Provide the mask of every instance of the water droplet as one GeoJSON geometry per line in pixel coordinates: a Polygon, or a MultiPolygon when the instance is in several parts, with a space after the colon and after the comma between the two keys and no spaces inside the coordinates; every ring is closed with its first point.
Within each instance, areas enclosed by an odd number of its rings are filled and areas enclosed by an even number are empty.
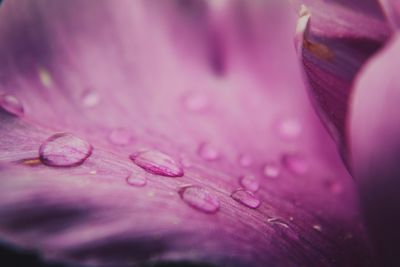
{"type": "Polygon", "coordinates": [[[285,139],[294,139],[298,137],[301,134],[302,130],[302,126],[299,120],[298,120],[294,118],[288,118],[283,120],[279,123],[278,130],[278,131],[281,137],[285,139]]]}
{"type": "Polygon", "coordinates": [[[304,157],[299,155],[293,154],[287,154],[289,155],[284,155],[282,159],[283,164],[285,165],[287,169],[296,174],[300,174],[299,175],[306,173],[309,167],[308,163],[304,157]]]}
{"type": "Polygon", "coordinates": [[[239,164],[243,167],[248,167],[252,165],[253,161],[253,160],[249,155],[243,154],[244,155],[240,155],[238,160],[239,164]]]}
{"type": "Polygon", "coordinates": [[[290,227],[289,225],[284,219],[276,217],[271,218],[267,219],[267,222],[271,224],[278,225],[284,228],[289,229],[290,227]]]}
{"type": "Polygon", "coordinates": [[[274,163],[266,163],[264,166],[263,172],[265,176],[271,178],[275,178],[279,176],[280,172],[280,166],[278,164],[274,163]]]}
{"type": "Polygon", "coordinates": [[[238,189],[231,194],[231,197],[236,201],[250,208],[254,209],[260,206],[261,202],[252,192],[241,189],[238,189]]]}
{"type": "Polygon", "coordinates": [[[48,138],[40,147],[39,150],[40,159],[42,163],[49,166],[60,167],[67,167],[78,166],[82,164],[92,153],[92,146],[86,141],[72,134],[68,133],[57,133],[48,138]]]}
{"type": "Polygon", "coordinates": [[[126,182],[130,185],[137,187],[141,187],[146,185],[147,184],[147,180],[144,174],[138,173],[131,173],[127,176],[126,181],[126,182]]]}
{"type": "Polygon", "coordinates": [[[147,150],[134,154],[130,155],[130,159],[137,165],[142,168],[146,171],[150,173],[163,176],[174,177],[180,177],[184,175],[183,169],[174,159],[167,155],[159,151],[153,150],[147,150]]]}
{"type": "Polygon", "coordinates": [[[255,192],[255,191],[259,190],[260,186],[259,180],[253,175],[244,175],[239,178],[239,184],[245,189],[249,191],[255,192]]]}
{"type": "Polygon", "coordinates": [[[337,181],[332,180],[328,180],[325,185],[332,194],[337,195],[342,193],[343,191],[343,187],[341,183],[337,181]]]}
{"type": "Polygon", "coordinates": [[[321,232],[322,230],[322,226],[318,224],[316,224],[312,226],[314,230],[321,232]]]}
{"type": "Polygon", "coordinates": [[[201,93],[197,92],[191,92],[191,93],[185,96],[184,99],[184,106],[188,111],[195,112],[201,112],[206,110],[209,106],[209,100],[207,96],[201,93]]]}
{"type": "MultiPolygon", "coordinates": [[[[285,239],[290,238],[288,239],[295,240],[299,240],[299,236],[298,234],[290,225],[285,219],[277,217],[267,218],[267,223],[268,223],[276,230],[279,235],[284,236],[285,239]]],[[[290,217],[291,219],[289,220],[293,221],[293,219],[294,218],[290,217]]]]}
{"type": "Polygon", "coordinates": [[[52,86],[53,85],[53,81],[52,77],[50,73],[46,68],[41,67],[40,66],[38,70],[39,78],[40,80],[43,85],[48,88],[52,86]]]}
{"type": "Polygon", "coordinates": [[[209,161],[213,161],[216,160],[220,158],[220,154],[219,150],[215,147],[208,143],[204,143],[200,145],[198,151],[199,156],[204,159],[209,161]]]}
{"type": "Polygon", "coordinates": [[[86,90],[82,95],[82,100],[83,106],[88,107],[88,108],[96,106],[98,104],[100,100],[100,96],[94,91],[90,90],[86,90]]]}
{"type": "Polygon", "coordinates": [[[111,131],[108,137],[110,142],[116,145],[128,145],[132,140],[132,136],[130,132],[125,129],[122,128],[118,128],[111,131]]]}
{"type": "Polygon", "coordinates": [[[22,104],[19,99],[12,95],[7,93],[5,94],[0,95],[0,107],[7,112],[16,116],[23,116],[24,114],[24,109],[22,104]]]}
{"type": "Polygon", "coordinates": [[[181,189],[179,193],[183,201],[192,207],[198,210],[208,213],[214,213],[219,210],[220,204],[218,198],[206,189],[202,187],[198,186],[188,186],[181,189]]]}

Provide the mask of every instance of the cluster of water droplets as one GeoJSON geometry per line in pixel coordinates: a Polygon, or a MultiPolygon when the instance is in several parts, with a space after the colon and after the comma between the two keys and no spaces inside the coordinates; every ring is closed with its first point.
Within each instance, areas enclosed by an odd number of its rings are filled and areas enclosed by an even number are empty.
{"type": "MultiPolygon", "coordinates": [[[[71,133],[56,133],[48,138],[39,148],[39,159],[42,164],[54,167],[72,167],[81,165],[90,157],[93,151],[92,145],[86,140],[71,133]]],[[[125,178],[128,185],[136,187],[144,187],[147,183],[148,174],[176,178],[184,176],[183,166],[190,166],[159,150],[145,150],[132,153],[129,157],[134,164],[143,171],[130,171],[125,178]]],[[[216,213],[220,208],[220,203],[218,197],[205,187],[197,185],[191,185],[180,189],[179,194],[183,201],[195,209],[208,213],[216,213]]],[[[279,161],[269,161],[263,164],[262,173],[266,178],[276,178],[280,176],[283,168],[296,175],[304,175],[309,169],[308,161],[302,155],[285,153],[279,161]]],[[[261,205],[261,201],[256,195],[261,186],[259,177],[251,174],[239,175],[238,182],[239,188],[233,191],[230,196],[235,201],[249,208],[256,209],[261,205]]],[[[20,116],[24,116],[24,108],[21,101],[15,96],[4,92],[0,97],[0,108],[10,114],[20,116]]],[[[206,110],[210,104],[209,99],[204,95],[197,93],[193,93],[186,96],[184,100],[184,107],[191,112],[200,112],[206,110]]],[[[278,126],[278,131],[282,138],[289,139],[297,138],[302,133],[302,126],[297,120],[287,119],[280,122],[278,126]]],[[[108,133],[108,141],[114,145],[121,146],[127,146],[135,139],[129,130],[122,128],[115,128],[108,133]]],[[[200,158],[207,161],[215,161],[222,158],[222,152],[211,143],[203,142],[198,145],[197,153],[200,158]]],[[[100,97],[96,92],[88,90],[82,94],[82,104],[86,107],[94,107],[99,103],[100,97]]],[[[255,165],[254,159],[249,154],[243,153],[238,156],[236,165],[242,168],[249,168],[255,165]]],[[[333,193],[338,193],[341,189],[338,184],[333,184],[329,187],[333,193]]],[[[271,220],[270,223],[283,224],[283,223],[271,220]]]]}

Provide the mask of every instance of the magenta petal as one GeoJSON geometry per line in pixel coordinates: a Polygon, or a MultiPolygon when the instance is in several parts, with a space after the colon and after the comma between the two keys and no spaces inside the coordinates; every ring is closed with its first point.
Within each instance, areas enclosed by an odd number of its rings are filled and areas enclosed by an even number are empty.
{"type": "Polygon", "coordinates": [[[380,1],[388,19],[392,23],[393,27],[399,29],[400,25],[400,2],[397,0],[380,0],[380,1]]]}
{"type": "Polygon", "coordinates": [[[351,105],[351,114],[349,122],[352,161],[355,175],[360,185],[362,196],[362,202],[371,235],[383,261],[382,266],[399,266],[400,262],[397,256],[400,251],[398,244],[400,236],[398,229],[400,222],[400,167],[399,163],[400,149],[400,121],[399,112],[400,90],[400,81],[398,77],[398,71],[400,67],[400,36],[396,35],[384,49],[368,63],[357,78],[351,105]]]}
{"type": "Polygon", "coordinates": [[[282,4],[274,2],[225,1],[225,6],[203,1],[107,1],[21,1],[5,1],[0,11],[0,90],[16,96],[24,109],[0,109],[0,239],[16,246],[37,251],[43,258],[99,266],[127,266],[178,261],[204,262],[225,266],[367,266],[371,259],[358,211],[354,185],[336,153],[334,146],[310,108],[304,91],[296,55],[291,42],[293,34],[292,13],[282,4]],[[253,175],[259,179],[260,187],[255,195],[259,201],[249,207],[230,197],[240,186],[238,176],[253,175]],[[51,143],[52,163],[62,161],[63,168],[57,168],[40,157],[40,146],[58,132],[69,132],[85,141],[51,143]],[[133,161],[128,156],[155,150],[167,155],[149,154],[133,161]],[[66,150],[72,150],[77,157],[64,158],[66,150]],[[332,184],[339,184],[343,191],[335,190],[332,184]],[[288,155],[296,155],[288,165],[288,155]]]}
{"type": "Polygon", "coordinates": [[[329,131],[342,150],[346,150],[345,125],[348,108],[348,103],[354,77],[365,62],[369,58],[381,47],[390,34],[389,29],[379,9],[373,1],[365,1],[361,4],[357,1],[346,1],[349,4],[344,4],[345,1],[308,1],[309,5],[303,7],[301,15],[297,43],[305,74],[308,81],[309,94],[319,115],[329,131]],[[305,25],[305,19],[309,20],[305,25]]]}

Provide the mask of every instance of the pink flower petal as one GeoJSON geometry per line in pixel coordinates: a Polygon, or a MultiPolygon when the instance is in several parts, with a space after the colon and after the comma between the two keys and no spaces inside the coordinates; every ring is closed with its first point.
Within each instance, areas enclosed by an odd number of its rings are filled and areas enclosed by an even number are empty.
{"type": "Polygon", "coordinates": [[[397,34],[386,47],[365,66],[357,79],[355,86],[349,123],[349,133],[352,155],[352,160],[354,172],[361,189],[364,212],[372,239],[382,259],[382,266],[399,266],[399,260],[396,256],[399,251],[398,241],[400,237],[398,227],[400,220],[400,198],[398,193],[400,186],[400,167],[399,163],[400,147],[400,122],[398,104],[400,100],[400,82],[398,78],[398,70],[400,66],[400,38],[397,34]]]}
{"type": "Polygon", "coordinates": [[[297,46],[300,47],[299,54],[303,64],[305,75],[308,81],[308,87],[310,96],[317,112],[330,133],[338,144],[343,156],[347,157],[346,149],[347,147],[345,134],[346,128],[346,119],[348,112],[348,104],[353,81],[355,76],[366,61],[381,48],[390,35],[390,29],[376,1],[328,1],[304,1],[303,16],[299,20],[299,32],[297,38],[297,46]]]}

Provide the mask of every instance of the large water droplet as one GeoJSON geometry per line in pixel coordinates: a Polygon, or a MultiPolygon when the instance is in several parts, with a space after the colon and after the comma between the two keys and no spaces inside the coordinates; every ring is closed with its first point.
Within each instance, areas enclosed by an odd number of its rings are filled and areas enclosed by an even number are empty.
{"type": "Polygon", "coordinates": [[[239,184],[245,189],[249,191],[255,192],[256,191],[260,188],[260,184],[258,179],[253,175],[248,174],[248,175],[241,176],[239,179],[239,184]]]}
{"type": "Polygon", "coordinates": [[[136,173],[131,173],[127,176],[126,180],[127,184],[132,185],[130,186],[140,187],[144,186],[147,184],[147,180],[144,174],[136,173]]]}
{"type": "Polygon", "coordinates": [[[197,92],[191,92],[191,93],[185,96],[183,100],[184,106],[188,111],[195,112],[201,112],[206,110],[209,106],[209,100],[207,96],[201,93],[197,92]]]}
{"type": "Polygon", "coordinates": [[[266,163],[264,166],[263,172],[265,176],[271,178],[275,178],[279,176],[280,172],[280,167],[279,165],[275,163],[269,162],[270,163],[266,163]]]}
{"type": "Polygon", "coordinates": [[[82,164],[92,153],[92,146],[86,141],[72,134],[68,133],[59,133],[51,136],[40,146],[39,151],[40,160],[41,160],[43,164],[50,166],[59,167],[67,167],[78,166],[82,164]]]}
{"type": "Polygon", "coordinates": [[[8,93],[4,94],[1,94],[0,97],[0,107],[7,112],[16,116],[23,116],[24,114],[24,109],[22,104],[18,98],[10,94],[6,94],[8,93]]]}
{"type": "Polygon", "coordinates": [[[238,160],[239,164],[243,167],[248,167],[252,165],[253,164],[253,160],[250,156],[246,154],[243,154],[239,156],[238,160]]]}
{"type": "Polygon", "coordinates": [[[117,129],[112,130],[109,135],[108,138],[110,142],[116,145],[128,145],[132,140],[132,136],[130,132],[125,129],[121,128],[117,128],[117,129]]]}
{"type": "Polygon", "coordinates": [[[220,153],[218,149],[212,145],[208,143],[202,143],[199,147],[198,152],[199,156],[204,159],[209,161],[213,161],[219,159],[220,157],[220,153]]]}
{"type": "Polygon", "coordinates": [[[99,103],[100,99],[100,97],[97,93],[97,92],[91,90],[87,90],[83,92],[82,97],[82,102],[83,106],[90,108],[95,106],[99,103]]]}
{"type": "Polygon", "coordinates": [[[199,186],[186,186],[179,192],[182,200],[192,207],[198,210],[208,213],[214,213],[219,210],[220,204],[218,198],[214,195],[204,188],[199,186]]]}
{"type": "Polygon", "coordinates": [[[284,165],[287,169],[296,174],[300,175],[306,173],[309,167],[308,163],[304,157],[300,155],[294,154],[287,154],[282,157],[282,161],[284,165]]]}
{"type": "Polygon", "coordinates": [[[285,139],[294,139],[298,137],[301,134],[302,130],[302,126],[299,120],[298,120],[294,118],[288,118],[281,121],[278,126],[278,130],[281,137],[285,139]]]}
{"type": "Polygon", "coordinates": [[[261,202],[252,192],[241,189],[238,189],[231,194],[231,197],[236,201],[250,208],[254,209],[260,206],[261,202]]]}
{"type": "Polygon", "coordinates": [[[184,175],[183,168],[171,157],[159,151],[155,150],[147,150],[134,154],[130,154],[130,158],[134,163],[148,172],[154,174],[171,177],[180,177],[184,175]]]}

